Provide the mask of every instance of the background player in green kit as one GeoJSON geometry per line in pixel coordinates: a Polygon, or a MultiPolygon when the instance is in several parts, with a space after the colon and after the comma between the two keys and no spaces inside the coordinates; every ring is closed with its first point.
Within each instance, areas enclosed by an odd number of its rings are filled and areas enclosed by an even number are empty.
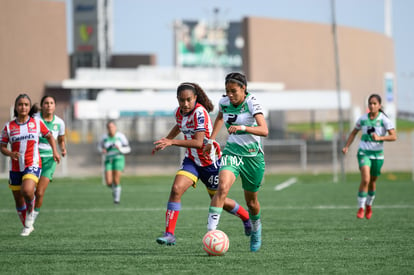
{"type": "Polygon", "coordinates": [[[369,95],[368,103],[369,113],[362,115],[357,121],[355,127],[349,136],[345,146],[342,150],[345,155],[348,151],[349,147],[360,130],[362,131],[361,139],[357,155],[361,176],[361,180],[358,192],[358,207],[357,218],[361,219],[364,218],[364,208],[366,219],[370,219],[372,215],[372,205],[375,197],[376,187],[376,180],[380,174],[384,159],[384,141],[395,141],[397,138],[394,126],[391,120],[385,114],[382,109],[381,101],[381,97],[376,94],[369,95]]]}
{"type": "Polygon", "coordinates": [[[99,143],[98,148],[101,152],[105,158],[104,162],[105,176],[106,185],[112,189],[113,199],[115,204],[119,204],[121,196],[121,187],[120,183],[121,179],[121,175],[124,170],[125,164],[125,158],[124,154],[128,154],[131,150],[129,143],[125,135],[117,130],[115,122],[111,120],[112,121],[107,122],[107,134],[104,135],[99,143]]]}
{"type": "MultiPolygon", "coordinates": [[[[39,151],[42,163],[42,169],[40,179],[36,187],[35,197],[34,220],[39,215],[40,209],[43,203],[43,198],[46,190],[53,177],[56,167],[56,163],[53,156],[53,151],[49,143],[45,137],[39,137],[39,151]]],[[[57,140],[57,144],[60,149],[62,157],[66,157],[65,130],[65,124],[63,120],[55,114],[56,102],[55,97],[48,95],[42,97],[40,105],[41,111],[36,114],[44,123],[51,132],[55,140],[57,140]]]]}
{"type": "MultiPolygon", "coordinates": [[[[243,74],[237,73],[231,73],[226,76],[225,82],[226,96],[221,98],[219,102],[219,112],[214,123],[213,131],[210,138],[214,140],[224,123],[229,134],[223,153],[219,175],[219,185],[216,193],[212,199],[209,210],[207,230],[211,231],[217,228],[225,199],[231,187],[239,175],[241,179],[244,195],[249,212],[252,228],[250,239],[250,251],[255,252],[261,248],[261,235],[262,227],[260,217],[260,204],[258,200],[258,192],[264,175],[265,167],[264,155],[261,141],[261,137],[266,137],[268,134],[268,128],[266,123],[261,105],[253,94],[247,92],[247,83],[246,78],[243,74]]],[[[211,149],[206,145],[205,150],[211,149]]]]}

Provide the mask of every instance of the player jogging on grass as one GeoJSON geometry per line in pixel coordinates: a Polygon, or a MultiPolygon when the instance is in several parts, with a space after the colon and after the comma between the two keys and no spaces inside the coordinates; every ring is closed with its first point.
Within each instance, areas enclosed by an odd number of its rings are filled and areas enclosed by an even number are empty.
{"type": "Polygon", "coordinates": [[[130,153],[131,151],[128,140],[124,134],[118,131],[115,122],[111,120],[107,122],[107,133],[103,135],[98,145],[98,149],[104,156],[105,178],[106,186],[112,189],[113,200],[114,204],[119,204],[121,197],[121,175],[124,170],[125,166],[125,156],[123,155],[130,153]]]}
{"type": "MultiPolygon", "coordinates": [[[[160,244],[173,245],[177,242],[174,234],[179,213],[181,209],[181,197],[191,185],[195,188],[199,178],[205,185],[210,198],[214,195],[217,189],[218,179],[219,165],[221,157],[221,151],[218,143],[210,139],[210,135],[212,131],[212,125],[209,113],[214,107],[210,100],[200,86],[194,83],[181,83],[177,89],[177,98],[179,105],[175,112],[176,124],[170,131],[167,136],[154,142],[155,146],[152,154],[169,146],[175,146],[187,148],[181,167],[177,172],[171,190],[167,206],[167,210],[165,216],[165,230],[164,235],[156,239],[156,242],[160,244]],[[175,139],[180,132],[184,134],[184,140],[180,139],[175,139]],[[210,150],[203,152],[203,149],[208,143],[210,150]]],[[[223,203],[224,209],[231,214],[237,216],[242,220],[245,231],[245,235],[249,236],[251,233],[251,225],[248,212],[234,200],[227,197],[223,203]]]]}
{"type": "MultiPolygon", "coordinates": [[[[56,163],[53,157],[53,151],[51,146],[46,138],[40,136],[39,141],[39,151],[42,162],[42,170],[39,182],[38,182],[35,193],[36,197],[34,213],[34,221],[38,216],[42,205],[45,192],[50,182],[52,182],[54,173],[56,168],[56,163]]],[[[62,157],[66,157],[65,130],[65,124],[63,120],[55,114],[56,102],[55,97],[48,95],[42,97],[40,105],[42,111],[38,113],[35,116],[43,121],[52,134],[60,149],[62,157]]]]}
{"type": "Polygon", "coordinates": [[[7,122],[1,133],[0,146],[2,154],[9,156],[11,160],[9,180],[9,187],[12,191],[18,215],[24,227],[20,236],[29,236],[34,229],[33,225],[34,221],[35,193],[35,186],[38,182],[40,177],[42,164],[39,152],[39,138],[42,136],[46,138],[50,144],[53,152],[53,160],[59,163],[60,157],[57,151],[55,141],[47,126],[38,118],[32,116],[37,112],[36,105],[32,106],[30,98],[27,94],[21,94],[15,99],[14,112],[15,119],[7,122]],[[10,142],[10,151],[7,146],[10,142]]]}
{"type": "Polygon", "coordinates": [[[366,219],[370,219],[372,215],[372,207],[376,192],[376,181],[381,172],[384,161],[384,141],[395,141],[397,138],[395,129],[392,122],[382,110],[381,97],[376,94],[369,95],[368,103],[369,113],[362,115],[357,121],[354,129],[350,134],[342,151],[345,155],[359,131],[362,131],[362,134],[357,155],[361,177],[357,198],[358,204],[357,219],[363,219],[365,214],[366,219]]]}

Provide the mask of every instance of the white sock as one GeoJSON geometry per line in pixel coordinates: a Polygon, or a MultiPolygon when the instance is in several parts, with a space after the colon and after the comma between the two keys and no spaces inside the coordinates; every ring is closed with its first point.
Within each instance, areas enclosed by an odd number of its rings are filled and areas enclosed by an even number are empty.
{"type": "Polygon", "coordinates": [[[373,202],[375,198],[375,194],[374,196],[368,196],[370,195],[367,196],[366,205],[368,205],[372,206],[373,202]]]}
{"type": "Polygon", "coordinates": [[[35,221],[40,212],[35,210],[33,216],[33,217],[35,221]]]}
{"type": "Polygon", "coordinates": [[[252,226],[252,231],[255,231],[256,232],[259,228],[261,224],[261,220],[259,219],[257,220],[251,220],[252,226]]]}
{"type": "Polygon", "coordinates": [[[122,190],[120,185],[115,185],[114,183],[112,190],[113,188],[113,194],[114,202],[120,202],[121,194],[121,190],[122,190]]]}
{"type": "Polygon", "coordinates": [[[361,208],[365,208],[365,204],[366,204],[367,197],[359,197],[358,195],[358,207],[361,208]]]}
{"type": "Polygon", "coordinates": [[[207,230],[209,231],[216,230],[220,219],[220,214],[216,213],[209,213],[208,215],[208,219],[207,230]]]}

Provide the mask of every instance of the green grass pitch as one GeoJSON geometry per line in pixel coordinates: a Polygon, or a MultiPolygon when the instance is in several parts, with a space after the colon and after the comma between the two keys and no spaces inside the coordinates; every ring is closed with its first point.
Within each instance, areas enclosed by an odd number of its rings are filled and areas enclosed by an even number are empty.
{"type": "MultiPolygon", "coordinates": [[[[101,178],[57,178],[49,185],[40,214],[35,225],[35,231],[28,237],[20,237],[21,226],[16,213],[12,196],[5,179],[0,180],[0,274],[258,274],[411,274],[414,270],[414,185],[409,174],[395,173],[380,175],[372,220],[356,220],[356,196],[359,183],[359,174],[347,175],[346,183],[332,183],[332,175],[267,175],[259,194],[259,199],[262,207],[263,239],[261,251],[255,253],[249,252],[249,238],[244,236],[241,220],[224,212],[218,227],[229,235],[230,248],[224,257],[210,257],[203,251],[201,241],[206,229],[209,200],[203,184],[199,182],[196,189],[190,188],[184,196],[176,230],[177,245],[169,247],[158,245],[154,240],[163,233],[165,210],[173,176],[135,177],[123,177],[123,191],[121,205],[113,205],[110,189],[101,185],[101,178]],[[275,191],[275,186],[293,177],[298,178],[296,183],[280,191],[275,191]]],[[[231,189],[230,197],[245,205],[241,185],[238,180],[231,189]]]]}

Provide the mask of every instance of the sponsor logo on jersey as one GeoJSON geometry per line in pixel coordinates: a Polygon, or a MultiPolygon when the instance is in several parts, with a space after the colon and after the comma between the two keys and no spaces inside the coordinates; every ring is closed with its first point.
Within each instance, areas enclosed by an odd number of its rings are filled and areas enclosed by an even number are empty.
{"type": "Polygon", "coordinates": [[[205,120],[204,116],[199,116],[198,119],[198,124],[203,125],[205,120]]]}
{"type": "Polygon", "coordinates": [[[33,140],[35,139],[35,135],[31,134],[25,134],[27,135],[16,136],[12,136],[11,138],[11,142],[17,142],[27,140],[33,140]]]}
{"type": "Polygon", "coordinates": [[[10,126],[10,134],[13,135],[18,135],[20,132],[20,127],[18,125],[12,124],[10,126]]]}
{"type": "Polygon", "coordinates": [[[186,123],[186,127],[190,128],[194,127],[194,121],[192,119],[188,119],[188,121],[186,123]]]}

